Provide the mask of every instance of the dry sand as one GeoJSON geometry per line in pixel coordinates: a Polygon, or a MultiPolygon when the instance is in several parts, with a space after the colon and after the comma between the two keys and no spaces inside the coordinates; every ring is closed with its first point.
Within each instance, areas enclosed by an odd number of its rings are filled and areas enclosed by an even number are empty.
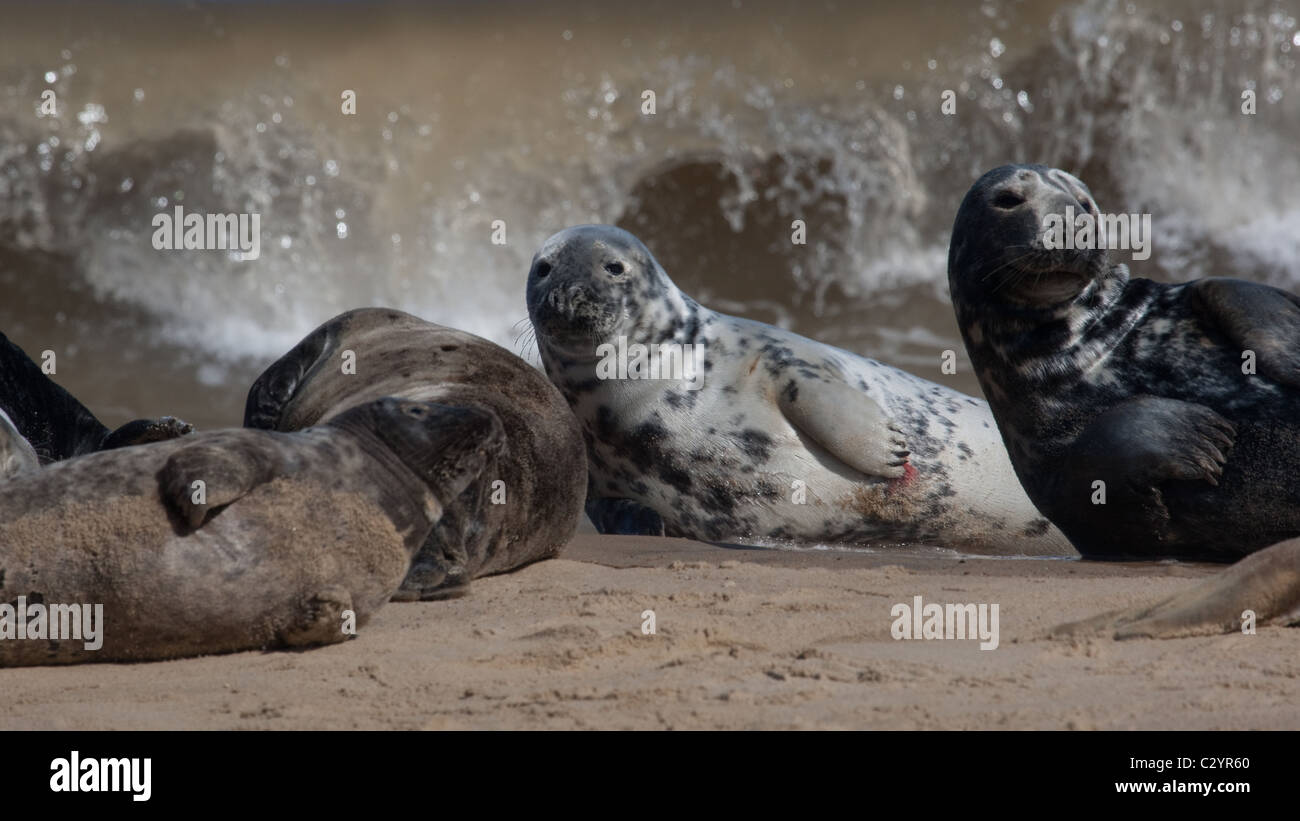
{"type": "Polygon", "coordinates": [[[1041,634],[1056,624],[1170,595],[1220,568],[1171,564],[1121,565],[1059,560],[987,560],[923,555],[730,549],[682,540],[578,535],[561,558],[475,582],[470,596],[446,602],[389,604],[352,642],[303,652],[253,652],[159,663],[0,670],[0,729],[628,728],[1151,729],[1300,729],[1300,629],[1263,626],[1255,636],[1237,634],[1172,640],[1047,641],[1041,634]],[[935,602],[1000,604],[1000,647],[981,652],[977,641],[895,641],[890,636],[890,607],[918,595],[935,602]],[[657,633],[643,636],[641,613],[655,610],[657,633]]]}

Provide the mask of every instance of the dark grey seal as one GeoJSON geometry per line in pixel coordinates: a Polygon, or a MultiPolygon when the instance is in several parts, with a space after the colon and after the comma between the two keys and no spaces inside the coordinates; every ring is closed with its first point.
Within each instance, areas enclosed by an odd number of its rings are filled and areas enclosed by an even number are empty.
{"type": "Polygon", "coordinates": [[[349,610],[361,626],[397,589],[428,534],[466,486],[494,468],[505,441],[498,419],[482,410],[386,398],[351,409],[323,425],[294,434],[235,428],[79,457],[18,477],[0,487],[0,666],[109,661],[137,661],[275,647],[297,647],[345,640],[349,610]]]}
{"type": "Polygon", "coordinates": [[[949,258],[949,279],[958,324],[1018,475],[1030,497],[1086,557],[1234,560],[1265,546],[1300,535],[1300,302],[1295,295],[1259,284],[1219,277],[1172,285],[1135,277],[1105,249],[1045,250],[1043,239],[1045,218],[1069,208],[1096,218],[1100,211],[1086,185],[1065,172],[1040,165],[1008,165],[986,173],[968,192],[955,219],[949,258]]]}
{"type": "Polygon", "coordinates": [[[581,434],[562,397],[541,373],[510,352],[482,338],[391,309],[369,308],[346,312],[324,323],[262,374],[249,391],[244,419],[246,427],[290,431],[327,421],[351,407],[384,396],[484,408],[494,413],[504,425],[507,446],[494,471],[470,483],[447,509],[416,558],[396,600],[429,599],[461,594],[474,577],[515,569],[527,563],[554,556],[572,536],[581,513],[586,483],[586,469],[581,434]]]}
{"type": "MultiPolygon", "coordinates": [[[[171,416],[133,420],[115,430],[108,429],[81,403],[54,381],[16,345],[0,332],[0,408],[9,422],[0,433],[0,456],[23,448],[13,441],[15,432],[36,455],[41,465],[103,450],[164,440],[192,432],[193,426],[171,416]]],[[[0,470],[0,482],[5,479],[0,470]]]]}

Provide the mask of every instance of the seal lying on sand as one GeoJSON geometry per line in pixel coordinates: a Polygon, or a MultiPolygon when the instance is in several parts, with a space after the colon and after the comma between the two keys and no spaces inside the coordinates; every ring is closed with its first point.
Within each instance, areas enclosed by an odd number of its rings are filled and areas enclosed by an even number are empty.
{"type": "Polygon", "coordinates": [[[1226,561],[1300,534],[1300,297],[1272,288],[1239,280],[1213,278],[1173,285],[1130,277],[1127,266],[1113,262],[1105,249],[1046,250],[1043,238],[1047,217],[1071,207],[1096,221],[1100,211],[1084,183],[1060,170],[1036,165],[1000,167],[984,175],[967,193],[955,220],[949,259],[951,293],[960,330],[1019,477],[1031,499],[1087,557],[1178,557],[1226,561]]]}
{"type": "MultiPolygon", "coordinates": [[[[193,426],[173,417],[133,420],[112,432],[75,398],[52,380],[16,345],[0,332],[0,411],[4,412],[11,426],[36,454],[42,465],[102,450],[164,440],[192,432],[193,426]]],[[[0,482],[5,478],[0,470],[0,482]]]]}
{"type": "Polygon", "coordinates": [[[884,365],[768,325],[710,311],[680,291],[637,237],[616,227],[595,225],[569,228],[548,239],[532,261],[526,297],[543,365],[582,423],[589,456],[588,514],[601,532],[644,532],[728,542],[866,543],[893,542],[929,543],[982,553],[1074,555],[1065,538],[1037,512],[1018,486],[988,409],[983,402],[884,365]],[[633,365],[620,370],[609,363],[634,345],[658,346],[660,378],[635,378],[633,365]],[[663,374],[664,362],[703,363],[697,373],[663,374]]]}
{"type": "Polygon", "coordinates": [[[485,411],[386,398],[351,409],[322,426],[292,434],[233,429],[71,459],[14,479],[0,488],[0,666],[159,659],[278,646],[292,647],[343,641],[346,610],[362,625],[400,586],[411,561],[450,501],[485,471],[492,473],[504,440],[500,422],[485,411]]]}
{"type": "Polygon", "coordinates": [[[346,312],[323,324],[266,370],[248,391],[245,426],[288,432],[330,420],[347,409],[384,395],[490,409],[503,423],[507,445],[494,473],[471,483],[447,510],[416,559],[396,599],[437,598],[460,593],[473,577],[510,570],[557,554],[576,529],[586,487],[586,468],[580,432],[560,395],[538,371],[507,350],[472,334],[428,322],[392,309],[367,308],[346,312]]]}

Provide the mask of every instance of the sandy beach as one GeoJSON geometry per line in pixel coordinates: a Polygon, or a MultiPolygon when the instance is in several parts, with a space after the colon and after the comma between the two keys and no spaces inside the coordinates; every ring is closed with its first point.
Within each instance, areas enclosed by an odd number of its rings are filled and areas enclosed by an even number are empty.
{"type": "Polygon", "coordinates": [[[301,652],[252,652],[148,664],[111,664],[0,670],[0,729],[1300,729],[1300,630],[1263,626],[1257,633],[1168,640],[1048,640],[1044,632],[1062,622],[1167,597],[1221,568],[1202,565],[1162,564],[1124,565],[1061,560],[962,559],[945,555],[735,549],[682,540],[578,534],[560,558],[475,582],[469,595],[449,602],[391,603],[349,643],[301,652]],[[999,604],[1000,646],[982,651],[977,640],[894,640],[890,608],[918,595],[928,602],[999,604]],[[642,613],[655,611],[655,634],[642,633],[642,613]]]}

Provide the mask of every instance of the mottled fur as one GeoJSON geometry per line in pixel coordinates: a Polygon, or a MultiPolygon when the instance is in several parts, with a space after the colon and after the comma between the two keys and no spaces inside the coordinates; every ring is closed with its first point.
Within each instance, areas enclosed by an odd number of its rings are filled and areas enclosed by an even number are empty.
{"type": "Polygon", "coordinates": [[[534,259],[528,281],[528,304],[544,367],[581,422],[589,460],[588,513],[602,532],[656,532],[715,541],[858,544],[915,542],[989,553],[1073,554],[1064,538],[1037,513],[1017,485],[985,403],[882,364],[765,324],[713,312],[679,291],[647,249],[633,235],[608,225],[570,228],[548,239],[534,259]],[[693,392],[677,381],[597,379],[597,346],[624,334],[630,343],[677,343],[705,346],[703,387],[693,392]],[[806,504],[795,503],[796,480],[806,485],[806,504]]]}
{"type": "Polygon", "coordinates": [[[955,221],[949,264],[951,291],[961,332],[1018,474],[1030,497],[1087,557],[1176,557],[1229,560],[1300,533],[1300,309],[1294,295],[1260,285],[1224,278],[1169,285],[1130,276],[1126,265],[1113,263],[1106,249],[1044,251],[1040,237],[1044,217],[1068,206],[1097,215],[1098,208],[1086,186],[1072,176],[1044,166],[1004,166],[983,176],[966,196],[955,221]],[[1243,373],[1243,351],[1257,355],[1258,374],[1243,373]],[[1096,481],[1105,482],[1106,504],[1093,504],[1096,481]]]}

